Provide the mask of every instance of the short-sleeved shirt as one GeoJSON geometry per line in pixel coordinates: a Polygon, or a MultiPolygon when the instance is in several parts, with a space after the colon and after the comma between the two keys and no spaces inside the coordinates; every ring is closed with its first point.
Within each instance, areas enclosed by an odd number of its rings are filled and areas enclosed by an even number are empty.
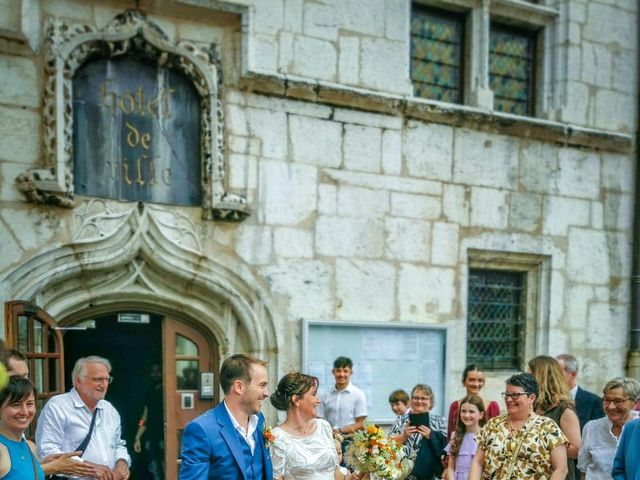
{"type": "Polygon", "coordinates": [[[551,461],[551,451],[562,444],[568,446],[569,442],[556,423],[552,419],[534,414],[518,431],[514,437],[510,437],[509,424],[509,419],[507,415],[501,415],[490,420],[476,437],[478,448],[484,450],[483,479],[504,480],[515,478],[523,480],[548,480],[552,474],[551,461]],[[511,476],[507,475],[513,463],[511,476]]]}
{"type": "Polygon", "coordinates": [[[366,398],[363,391],[350,382],[345,389],[337,390],[333,384],[326,393],[321,398],[321,403],[318,412],[319,417],[326,419],[333,428],[341,428],[354,423],[358,417],[367,417],[367,405],[366,398]]]}

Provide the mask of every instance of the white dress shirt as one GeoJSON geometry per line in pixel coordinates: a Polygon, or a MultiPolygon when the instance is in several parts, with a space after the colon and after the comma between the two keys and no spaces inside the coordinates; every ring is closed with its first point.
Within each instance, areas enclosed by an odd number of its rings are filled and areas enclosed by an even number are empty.
{"type": "MultiPolygon", "coordinates": [[[[82,400],[76,390],[73,388],[67,393],[55,396],[48,400],[37,421],[36,440],[38,457],[42,459],[53,453],[72,452],[80,445],[89,431],[93,413],[89,409],[82,400]]],[[[96,407],[98,411],[91,438],[82,458],[93,463],[106,466],[113,469],[120,458],[131,466],[131,460],[126,448],[125,442],[121,437],[121,420],[118,413],[111,403],[105,400],[100,400],[96,407]]],[[[90,480],[92,477],[78,477],[83,480],[90,480]]]]}
{"type": "Polygon", "coordinates": [[[322,394],[321,403],[318,410],[318,416],[325,419],[335,428],[341,428],[356,422],[356,417],[367,417],[367,407],[366,398],[364,392],[350,382],[345,389],[337,390],[333,384],[323,396],[322,394]]]}
{"type": "MultiPolygon", "coordinates": [[[[613,466],[613,462],[619,440],[619,438],[614,436],[611,430],[613,425],[607,416],[590,421],[585,424],[582,434],[582,441],[578,456],[578,461],[577,465],[578,469],[584,473],[587,480],[611,480],[612,476],[611,473],[613,466]]],[[[630,415],[635,418],[634,412],[630,415]]]]}
{"type": "Polygon", "coordinates": [[[254,433],[257,427],[258,421],[258,416],[254,414],[249,416],[248,425],[248,430],[245,430],[236,420],[232,413],[229,409],[225,402],[223,401],[225,407],[234,427],[240,434],[250,446],[251,452],[254,455],[255,447],[255,442],[254,433]]]}

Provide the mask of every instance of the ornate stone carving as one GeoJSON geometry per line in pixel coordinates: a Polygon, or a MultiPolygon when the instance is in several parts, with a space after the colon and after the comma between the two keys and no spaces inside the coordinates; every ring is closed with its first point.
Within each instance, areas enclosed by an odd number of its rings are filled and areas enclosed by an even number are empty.
{"type": "Polygon", "coordinates": [[[160,28],[148,20],[144,12],[128,11],[119,15],[105,28],[99,31],[88,25],[68,24],[59,18],[48,22],[45,50],[45,81],[43,118],[44,132],[44,169],[29,170],[16,178],[20,189],[32,202],[53,204],[73,208],[72,151],[73,114],[72,95],[72,79],[77,69],[86,61],[95,56],[111,58],[134,51],[155,60],[159,64],[178,69],[192,81],[201,99],[201,157],[203,192],[202,204],[205,218],[236,221],[244,219],[250,213],[244,197],[226,192],[225,184],[224,141],[224,121],[219,89],[221,74],[219,57],[214,44],[207,51],[185,40],[172,44],[160,28]]]}

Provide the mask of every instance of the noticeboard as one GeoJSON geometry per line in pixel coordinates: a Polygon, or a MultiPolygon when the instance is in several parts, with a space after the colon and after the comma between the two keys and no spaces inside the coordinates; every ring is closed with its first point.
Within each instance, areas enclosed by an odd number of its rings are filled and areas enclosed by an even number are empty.
{"type": "Polygon", "coordinates": [[[433,413],[443,415],[448,399],[445,394],[445,379],[447,328],[442,326],[407,324],[346,323],[305,321],[303,325],[303,372],[318,377],[320,382],[319,392],[323,393],[334,381],[331,371],[335,358],[339,356],[350,357],[354,364],[352,383],[362,389],[367,397],[368,411],[367,420],[383,425],[393,423],[395,416],[389,406],[388,399],[390,392],[400,388],[410,392],[414,385],[425,382],[433,389],[436,401],[433,413]]]}

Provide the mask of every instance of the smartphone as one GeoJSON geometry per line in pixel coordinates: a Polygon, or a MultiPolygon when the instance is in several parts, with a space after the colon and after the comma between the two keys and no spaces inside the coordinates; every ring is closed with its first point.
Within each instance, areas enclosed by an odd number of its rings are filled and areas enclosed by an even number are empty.
{"type": "Polygon", "coordinates": [[[417,427],[423,425],[429,427],[429,415],[428,411],[423,413],[410,413],[409,418],[410,425],[413,427],[417,427]]]}

